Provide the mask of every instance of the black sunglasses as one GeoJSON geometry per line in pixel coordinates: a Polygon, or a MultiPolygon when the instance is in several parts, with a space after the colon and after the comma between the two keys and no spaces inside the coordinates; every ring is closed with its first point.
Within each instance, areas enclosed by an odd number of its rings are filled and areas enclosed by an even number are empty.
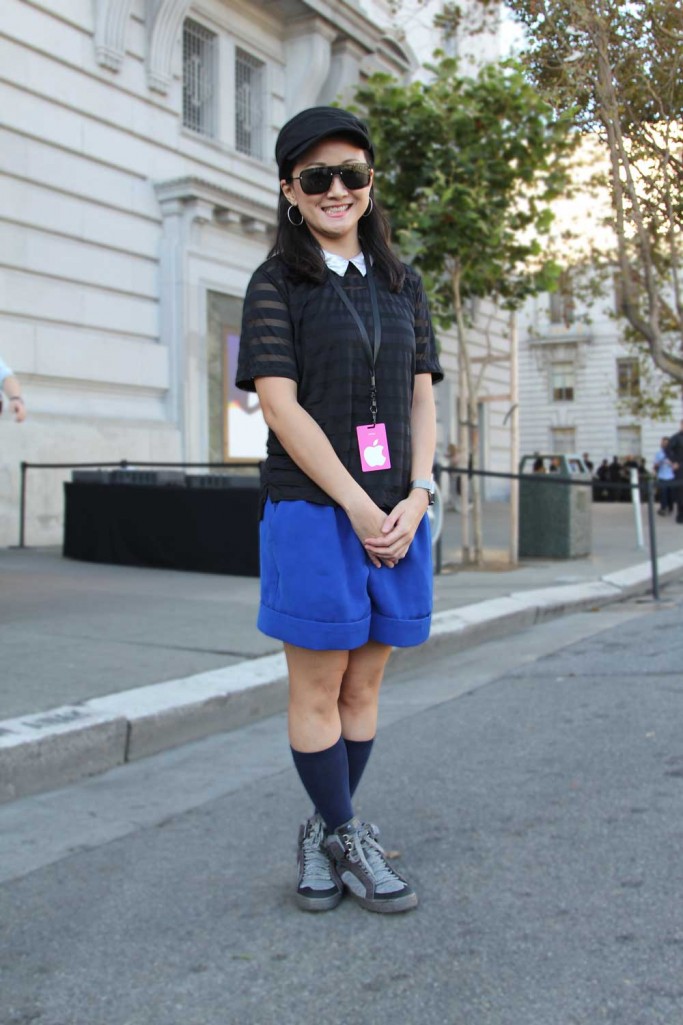
{"type": "Polygon", "coordinates": [[[367,187],[371,180],[371,168],[366,163],[358,162],[334,166],[313,167],[302,170],[299,176],[288,179],[289,182],[299,180],[303,192],[308,195],[322,194],[330,189],[334,176],[339,175],[344,186],[350,190],[357,190],[367,187]]]}

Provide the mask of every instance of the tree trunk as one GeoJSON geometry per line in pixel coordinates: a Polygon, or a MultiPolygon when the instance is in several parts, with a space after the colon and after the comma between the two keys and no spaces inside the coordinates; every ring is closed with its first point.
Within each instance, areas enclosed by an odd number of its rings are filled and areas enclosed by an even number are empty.
{"type": "MultiPolygon", "coordinates": [[[[460,461],[465,468],[469,467],[470,447],[470,438],[467,420],[468,397],[466,376],[462,370],[461,363],[461,357],[459,357],[459,389],[458,412],[458,442],[460,461]]],[[[461,533],[462,559],[464,564],[469,564],[471,560],[469,511],[470,499],[470,478],[464,473],[459,475],[460,489],[461,533]]]]}
{"type": "MultiPolygon", "coordinates": [[[[683,357],[666,347],[661,325],[660,300],[656,278],[654,252],[642,212],[640,199],[628,150],[628,145],[622,134],[619,104],[614,79],[614,72],[609,60],[608,32],[603,15],[597,13],[591,21],[591,34],[596,48],[598,73],[595,85],[599,116],[605,130],[610,160],[613,202],[615,211],[619,266],[621,271],[624,314],[636,332],[646,339],[654,364],[677,381],[683,382],[683,357]],[[628,251],[629,227],[628,220],[635,235],[642,274],[636,275],[628,251]],[[645,314],[641,313],[634,283],[638,276],[645,285],[646,307],[645,314]],[[630,214],[626,211],[629,203],[630,214]]],[[[674,279],[677,268],[673,265],[674,279]]]]}
{"type": "MultiPolygon", "coordinates": [[[[478,469],[478,447],[476,441],[476,434],[478,426],[477,409],[477,392],[473,377],[468,343],[467,330],[463,314],[460,287],[460,269],[456,266],[452,271],[452,284],[458,341],[459,363],[460,424],[459,429],[462,456],[468,468],[478,469]]],[[[461,475],[462,549],[463,563],[483,564],[483,540],[480,477],[461,475]],[[470,547],[470,497],[471,501],[473,543],[470,547]]]]}
{"type": "MultiPolygon", "coordinates": [[[[513,311],[510,315],[510,422],[510,469],[512,474],[517,474],[519,470],[519,397],[518,368],[518,346],[517,325],[515,313],[513,311]]],[[[518,543],[519,531],[519,482],[516,478],[510,481],[510,537],[509,556],[511,565],[517,565],[519,553],[518,543]]]]}

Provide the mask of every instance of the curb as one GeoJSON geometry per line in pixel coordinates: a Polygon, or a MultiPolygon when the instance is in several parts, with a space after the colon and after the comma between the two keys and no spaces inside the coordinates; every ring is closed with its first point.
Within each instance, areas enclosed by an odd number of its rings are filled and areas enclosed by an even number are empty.
{"type": "MultiPolygon", "coordinates": [[[[220,669],[143,687],[0,722],[0,803],[56,788],[161,751],[233,729],[284,710],[287,700],[285,655],[281,653],[257,658],[220,669]]],[[[458,652],[569,613],[596,609],[646,593],[651,585],[651,567],[648,561],[588,582],[520,592],[433,614],[430,639],[418,649],[394,649],[388,668],[405,668],[423,661],[425,651],[441,655],[458,652]]],[[[683,576],[683,550],[658,559],[660,583],[683,576]]]]}

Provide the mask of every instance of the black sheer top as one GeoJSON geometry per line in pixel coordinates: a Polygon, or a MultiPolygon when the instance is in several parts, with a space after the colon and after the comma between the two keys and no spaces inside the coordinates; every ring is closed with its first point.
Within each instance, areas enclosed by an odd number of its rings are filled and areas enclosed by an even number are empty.
{"type": "MultiPolygon", "coordinates": [[[[324,431],[339,459],[379,507],[389,511],[408,493],[411,465],[411,437],[410,422],[415,374],[430,373],[435,383],[442,378],[426,297],[420,276],[408,266],[402,292],[391,293],[380,274],[375,273],[382,328],[382,342],[376,368],[378,421],[385,423],[392,468],[364,474],[361,468],[355,427],[370,423],[370,367],[356,324],[327,277],[322,284],[291,281],[281,260],[275,256],[255,271],[245,297],[236,382],[239,388],[255,391],[255,378],[273,376],[289,378],[297,383],[298,401],[324,431]]],[[[325,505],[336,505],[292,460],[270,430],[262,479],[264,492],[273,501],[302,499],[325,505]]],[[[365,277],[351,264],[340,282],[365,323],[370,339],[373,335],[371,301],[365,277]]]]}

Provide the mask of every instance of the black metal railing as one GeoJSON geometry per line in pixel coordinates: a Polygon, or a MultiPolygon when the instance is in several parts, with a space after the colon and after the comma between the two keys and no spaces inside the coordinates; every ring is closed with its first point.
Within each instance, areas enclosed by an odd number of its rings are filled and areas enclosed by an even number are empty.
{"type": "MultiPolygon", "coordinates": [[[[587,488],[594,489],[596,482],[595,478],[580,478],[568,476],[562,473],[518,473],[475,470],[471,465],[467,467],[445,467],[435,463],[434,471],[437,481],[440,474],[467,476],[470,480],[474,477],[492,478],[522,481],[526,483],[587,488]]],[[[630,482],[600,482],[600,489],[622,495],[627,488],[630,494],[637,493],[639,500],[644,486],[645,492],[645,502],[648,513],[648,531],[651,569],[651,592],[654,599],[659,601],[658,561],[655,510],[655,491],[656,481],[652,476],[630,482]]],[[[435,560],[438,573],[442,564],[441,537],[437,540],[435,560]]],[[[683,480],[673,482],[673,491],[683,489],[683,480]]]]}
{"type": "Polygon", "coordinates": [[[229,469],[234,472],[246,469],[260,469],[260,461],[233,463],[201,462],[149,462],[123,459],[116,462],[101,461],[97,462],[39,463],[20,462],[19,529],[19,548],[26,548],[26,514],[28,471],[39,469],[66,469],[70,470],[87,469],[115,469],[120,470],[143,469],[229,469]]]}
{"type": "MultiPolygon", "coordinates": [[[[115,462],[101,462],[31,463],[23,461],[20,465],[19,536],[18,548],[26,548],[26,515],[28,474],[29,470],[84,469],[201,469],[241,471],[246,470],[258,470],[262,464],[258,461],[234,463],[212,462],[152,462],[123,459],[115,462]]],[[[434,471],[437,482],[444,473],[450,476],[466,475],[470,480],[475,477],[521,481],[548,485],[590,488],[595,489],[596,478],[577,478],[561,473],[518,473],[477,470],[472,467],[454,467],[435,464],[434,471]]],[[[599,482],[601,491],[623,494],[625,488],[640,495],[644,485],[648,514],[648,527],[651,573],[651,587],[653,599],[659,600],[659,590],[656,524],[655,515],[655,479],[649,477],[631,482],[599,482]]],[[[442,562],[442,534],[435,544],[435,572],[441,572],[442,562]]],[[[683,489],[683,479],[672,483],[673,490],[683,489]]]]}

